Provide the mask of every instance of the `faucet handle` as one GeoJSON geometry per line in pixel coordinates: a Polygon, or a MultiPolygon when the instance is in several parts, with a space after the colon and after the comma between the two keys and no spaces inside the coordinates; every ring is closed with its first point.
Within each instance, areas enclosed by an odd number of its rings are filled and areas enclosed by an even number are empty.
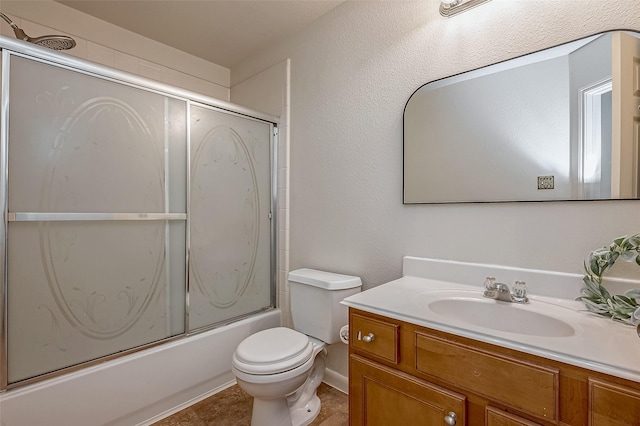
{"type": "Polygon", "coordinates": [[[515,281],[515,283],[513,287],[513,298],[515,302],[523,303],[527,303],[529,301],[527,295],[527,287],[525,282],[523,281],[515,281]]]}
{"type": "Polygon", "coordinates": [[[514,287],[513,288],[513,292],[516,297],[525,297],[527,294],[527,287],[525,282],[523,281],[515,281],[514,287]]]}
{"type": "Polygon", "coordinates": [[[492,291],[496,289],[496,285],[495,282],[496,278],[495,277],[487,276],[484,283],[485,290],[492,291]]]}

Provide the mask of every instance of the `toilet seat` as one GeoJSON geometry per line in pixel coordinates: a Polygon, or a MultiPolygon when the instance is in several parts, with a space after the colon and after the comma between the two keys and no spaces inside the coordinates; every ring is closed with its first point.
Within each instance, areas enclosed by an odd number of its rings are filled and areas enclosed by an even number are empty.
{"type": "Polygon", "coordinates": [[[307,336],[297,331],[283,327],[277,327],[253,334],[239,344],[233,356],[233,366],[238,370],[248,374],[259,375],[269,375],[276,374],[291,370],[304,364],[311,359],[313,352],[313,345],[307,336]]]}

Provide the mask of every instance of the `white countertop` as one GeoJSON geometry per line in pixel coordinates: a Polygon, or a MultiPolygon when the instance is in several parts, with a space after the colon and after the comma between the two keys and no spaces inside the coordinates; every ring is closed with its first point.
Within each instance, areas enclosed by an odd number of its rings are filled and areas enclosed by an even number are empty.
{"type": "MultiPolygon", "coordinates": [[[[529,304],[514,306],[515,309],[524,309],[544,314],[569,324],[575,330],[571,335],[560,337],[549,337],[537,335],[528,335],[486,328],[467,322],[432,312],[427,306],[431,302],[438,299],[438,295],[448,295],[463,291],[482,294],[483,288],[437,280],[406,276],[399,279],[376,287],[346,298],[342,303],[350,307],[461,336],[547,358],[631,380],[640,382],[640,339],[637,335],[635,327],[612,321],[603,317],[587,313],[582,302],[531,295],[529,304]]],[[[486,299],[487,303],[503,303],[513,304],[486,299]]]]}

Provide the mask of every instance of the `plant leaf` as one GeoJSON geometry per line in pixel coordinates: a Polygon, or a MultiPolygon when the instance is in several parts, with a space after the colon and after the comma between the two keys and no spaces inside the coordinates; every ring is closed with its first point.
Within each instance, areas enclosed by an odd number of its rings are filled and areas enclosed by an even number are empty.
{"type": "Polygon", "coordinates": [[[630,298],[636,299],[640,299],[640,288],[636,289],[632,289],[625,292],[625,295],[630,298]]]}

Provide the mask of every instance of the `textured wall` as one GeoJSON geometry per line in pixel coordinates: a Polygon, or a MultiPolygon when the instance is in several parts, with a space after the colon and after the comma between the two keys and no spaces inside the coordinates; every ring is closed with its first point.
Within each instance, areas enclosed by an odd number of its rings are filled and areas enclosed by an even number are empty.
{"type": "MultiPolygon", "coordinates": [[[[62,34],[71,36],[77,41],[77,46],[64,53],[124,71],[223,100],[229,101],[230,69],[215,64],[108,23],[51,0],[10,1],[4,0],[0,3],[1,12],[9,15],[12,20],[28,34],[34,38],[46,34],[62,34]]],[[[14,33],[6,22],[0,19],[0,34],[14,38],[14,33]]]]}
{"type": "Polygon", "coordinates": [[[640,29],[640,8],[636,0],[617,1],[493,0],[480,7],[450,19],[439,17],[436,1],[346,2],[300,33],[232,68],[232,85],[290,56],[291,60],[291,185],[290,268],[309,267],[360,275],[368,288],[401,276],[401,256],[412,255],[579,273],[586,253],[619,235],[640,232],[640,201],[479,204],[403,206],[402,201],[402,111],[411,93],[423,83],[606,30],[621,28],[640,29]]]}

